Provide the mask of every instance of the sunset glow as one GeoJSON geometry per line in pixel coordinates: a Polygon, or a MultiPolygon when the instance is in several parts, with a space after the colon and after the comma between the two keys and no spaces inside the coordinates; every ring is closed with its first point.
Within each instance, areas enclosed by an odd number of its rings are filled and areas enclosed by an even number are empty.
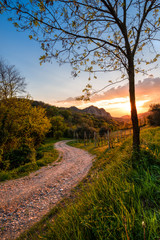
{"type": "MultiPolygon", "coordinates": [[[[110,112],[111,115],[115,116],[130,115],[130,106],[129,97],[125,97],[127,98],[116,98],[109,100],[104,100],[95,102],[94,105],[95,106],[99,108],[103,108],[107,111],[110,112]]],[[[140,100],[136,102],[137,108],[138,113],[141,113],[147,110],[142,106],[146,103],[150,100],[140,100]]],[[[83,106],[78,106],[81,108],[87,107],[82,105],[83,106]]],[[[91,104],[90,102],[89,106],[91,104]]]]}
{"type": "MultiPolygon", "coordinates": [[[[91,105],[93,105],[99,108],[103,108],[113,116],[115,117],[119,117],[125,115],[130,115],[130,104],[129,97],[123,97],[119,98],[115,98],[108,100],[102,100],[94,102],[94,103],[90,101],[88,102],[81,102],[81,103],[77,101],[71,103],[67,102],[57,104],[58,106],[69,107],[74,105],[81,109],[88,107],[91,105]]],[[[148,108],[144,107],[144,104],[150,101],[148,100],[137,100],[136,104],[138,113],[142,113],[143,112],[148,111],[148,108]]]]}
{"type": "MultiPolygon", "coordinates": [[[[108,112],[114,117],[120,117],[126,115],[130,115],[130,103],[128,93],[128,85],[126,84],[127,85],[116,87],[114,87],[98,95],[98,94],[94,96],[94,94],[91,98],[90,101],[86,102],[80,101],[76,101],[75,98],[69,97],[70,98],[55,103],[55,105],[59,106],[60,107],[68,107],[75,106],[81,109],[88,107],[92,105],[93,105],[99,108],[103,108],[108,112]]],[[[160,102],[159,90],[160,88],[160,78],[155,78],[151,77],[153,78],[147,78],[142,81],[138,81],[136,85],[136,104],[138,113],[143,113],[148,111],[151,104],[160,102]]]]}

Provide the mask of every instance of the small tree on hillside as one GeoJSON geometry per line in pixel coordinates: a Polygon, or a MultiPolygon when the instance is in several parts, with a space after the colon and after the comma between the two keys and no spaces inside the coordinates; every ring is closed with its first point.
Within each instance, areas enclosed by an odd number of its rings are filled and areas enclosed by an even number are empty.
{"type": "Polygon", "coordinates": [[[66,125],[63,117],[61,116],[54,116],[50,118],[51,126],[50,132],[49,136],[51,136],[56,139],[58,139],[63,136],[64,133],[66,129],[66,125]]]}
{"type": "MultiPolygon", "coordinates": [[[[52,0],[29,0],[24,2],[19,0],[15,1],[9,0],[1,0],[1,11],[5,10],[11,12],[15,12],[15,17],[9,19],[18,28],[31,31],[29,38],[32,38],[41,43],[41,46],[45,53],[40,59],[41,62],[50,61],[53,57],[59,59],[60,62],[70,62],[73,67],[73,75],[76,76],[82,70],[88,71],[91,74],[97,71],[122,71],[122,79],[127,77],[129,84],[129,92],[131,108],[131,116],[133,127],[133,149],[139,151],[139,144],[140,146],[138,119],[137,114],[135,94],[135,72],[144,71],[140,67],[141,63],[148,64],[156,61],[159,55],[155,54],[154,58],[149,60],[143,59],[142,55],[138,54],[147,45],[152,46],[152,42],[155,38],[160,26],[160,21],[159,12],[160,4],[159,0],[95,0],[60,0],[56,1],[52,0]]],[[[89,94],[90,84],[85,88],[87,97],[89,94]]]]}
{"type": "Polygon", "coordinates": [[[17,94],[25,93],[26,84],[25,82],[25,78],[21,77],[19,72],[16,69],[14,65],[7,65],[4,61],[0,60],[0,99],[4,99],[11,98],[17,96],[17,94]]]}
{"type": "Polygon", "coordinates": [[[148,117],[149,123],[150,125],[159,126],[160,126],[160,104],[155,104],[151,105],[149,110],[151,113],[148,117]]]}

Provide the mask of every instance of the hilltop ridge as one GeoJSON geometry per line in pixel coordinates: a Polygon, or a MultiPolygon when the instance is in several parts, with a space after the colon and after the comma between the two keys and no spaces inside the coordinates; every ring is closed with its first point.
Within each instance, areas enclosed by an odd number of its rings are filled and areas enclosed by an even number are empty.
{"type": "Polygon", "coordinates": [[[103,108],[99,108],[92,105],[88,107],[83,109],[78,109],[77,107],[73,106],[69,108],[71,111],[85,113],[90,114],[101,117],[106,118],[108,120],[112,120],[112,117],[110,113],[105,111],[105,109],[103,108]]]}

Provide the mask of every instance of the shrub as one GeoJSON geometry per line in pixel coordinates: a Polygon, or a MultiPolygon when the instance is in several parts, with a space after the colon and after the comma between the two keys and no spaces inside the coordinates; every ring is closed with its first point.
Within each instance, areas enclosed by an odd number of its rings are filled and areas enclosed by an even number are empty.
{"type": "Polygon", "coordinates": [[[156,126],[160,126],[160,104],[154,104],[150,106],[150,109],[151,113],[148,117],[149,124],[152,125],[156,126]]]}
{"type": "Polygon", "coordinates": [[[42,151],[38,151],[36,154],[36,160],[38,160],[42,158],[43,158],[44,154],[42,151]]]}

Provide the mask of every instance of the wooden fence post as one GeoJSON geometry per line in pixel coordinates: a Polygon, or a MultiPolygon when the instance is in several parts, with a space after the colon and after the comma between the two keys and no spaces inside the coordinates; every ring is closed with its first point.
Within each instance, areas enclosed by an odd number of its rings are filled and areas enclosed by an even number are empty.
{"type": "Polygon", "coordinates": [[[126,138],[126,128],[124,131],[124,138],[126,138]]]}
{"type": "Polygon", "coordinates": [[[84,133],[84,146],[88,145],[87,144],[87,136],[85,131],[84,133]]]}
{"type": "Polygon", "coordinates": [[[117,129],[117,142],[119,142],[119,131],[117,129]]]}
{"type": "Polygon", "coordinates": [[[76,135],[77,143],[78,143],[79,136],[77,132],[76,131],[76,135]]]}
{"type": "Polygon", "coordinates": [[[107,141],[107,136],[105,132],[104,137],[104,145],[106,145],[107,141]]]}
{"type": "Polygon", "coordinates": [[[74,130],[73,135],[73,139],[75,140],[76,139],[76,135],[74,130]]]}
{"type": "Polygon", "coordinates": [[[108,129],[107,133],[108,137],[108,149],[110,149],[110,134],[108,129]]]}
{"type": "Polygon", "coordinates": [[[120,130],[120,134],[121,138],[121,141],[123,136],[122,135],[122,130],[120,130]]]}
{"type": "Polygon", "coordinates": [[[97,138],[97,134],[98,133],[94,132],[94,144],[96,148],[97,138]]]}

